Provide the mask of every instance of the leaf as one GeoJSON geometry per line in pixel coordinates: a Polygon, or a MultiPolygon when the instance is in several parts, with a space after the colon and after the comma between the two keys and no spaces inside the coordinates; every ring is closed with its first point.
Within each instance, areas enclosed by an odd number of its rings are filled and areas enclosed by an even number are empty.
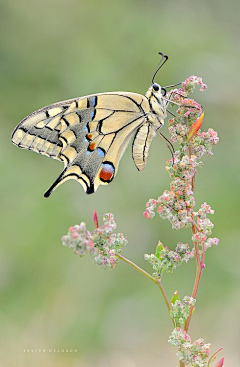
{"type": "Polygon", "coordinates": [[[163,244],[159,241],[157,246],[156,249],[155,255],[160,261],[161,257],[161,252],[164,248],[163,244]]]}
{"type": "Polygon", "coordinates": [[[201,127],[204,116],[204,113],[202,113],[202,114],[192,125],[189,131],[188,138],[189,141],[197,132],[200,128],[201,127]]]}
{"type": "Polygon", "coordinates": [[[176,290],[173,294],[173,295],[170,301],[172,305],[173,304],[174,305],[176,301],[179,301],[180,299],[178,291],[176,290]]]}

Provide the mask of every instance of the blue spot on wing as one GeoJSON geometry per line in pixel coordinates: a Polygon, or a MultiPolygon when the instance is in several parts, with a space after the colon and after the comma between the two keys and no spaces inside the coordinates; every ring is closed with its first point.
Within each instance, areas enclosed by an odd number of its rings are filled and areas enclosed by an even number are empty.
{"type": "Polygon", "coordinates": [[[104,157],[105,155],[105,151],[101,148],[97,148],[97,152],[99,157],[104,157]]]}
{"type": "Polygon", "coordinates": [[[92,100],[92,105],[94,108],[97,104],[97,96],[94,96],[92,100]]]}
{"type": "Polygon", "coordinates": [[[96,114],[96,110],[95,110],[91,112],[90,119],[93,120],[96,114]]]}
{"type": "Polygon", "coordinates": [[[104,170],[107,172],[115,173],[113,172],[115,171],[114,168],[112,164],[104,163],[102,165],[104,170]]]}

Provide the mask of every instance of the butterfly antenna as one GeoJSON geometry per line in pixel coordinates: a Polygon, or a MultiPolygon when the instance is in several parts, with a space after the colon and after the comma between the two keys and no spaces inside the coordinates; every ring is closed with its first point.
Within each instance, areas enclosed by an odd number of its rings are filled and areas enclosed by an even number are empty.
{"type": "Polygon", "coordinates": [[[171,153],[173,161],[173,166],[174,164],[174,156],[175,150],[171,142],[158,130],[157,131],[158,133],[161,138],[164,142],[166,146],[167,146],[171,153]]]}
{"type": "Polygon", "coordinates": [[[159,52],[157,53],[161,55],[161,58],[153,74],[152,79],[152,84],[154,84],[154,80],[157,73],[160,69],[165,63],[168,59],[168,56],[162,53],[163,52],[159,52]]]}

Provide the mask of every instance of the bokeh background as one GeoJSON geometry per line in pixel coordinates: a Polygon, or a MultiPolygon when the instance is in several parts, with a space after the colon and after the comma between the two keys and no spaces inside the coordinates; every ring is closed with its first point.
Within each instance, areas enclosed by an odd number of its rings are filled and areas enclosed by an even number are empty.
{"type": "MultiPolygon", "coordinates": [[[[195,97],[205,108],[204,128],[212,127],[219,132],[220,142],[214,150],[214,158],[204,158],[205,167],[197,174],[196,193],[198,206],[205,200],[215,209],[214,222],[214,235],[220,238],[219,247],[210,249],[207,254],[206,267],[202,278],[196,310],[193,317],[190,332],[193,339],[201,337],[212,344],[212,352],[224,345],[225,366],[239,366],[239,235],[240,181],[239,158],[239,37],[239,3],[235,1],[187,1],[79,0],[12,0],[0,2],[1,133],[0,138],[1,164],[1,185],[0,310],[1,347],[0,365],[7,367],[43,366],[96,367],[174,366],[178,365],[174,349],[167,342],[172,326],[159,291],[154,285],[122,262],[113,270],[105,271],[93,264],[89,257],[79,258],[61,245],[61,236],[65,234],[69,226],[84,220],[91,229],[93,209],[98,209],[99,218],[106,212],[114,212],[119,230],[128,237],[129,243],[123,254],[151,272],[142,256],[153,251],[159,239],[173,249],[178,241],[190,241],[189,230],[173,231],[169,223],[157,217],[150,221],[142,216],[147,199],[160,195],[169,186],[169,178],[163,166],[170,153],[160,139],[154,138],[148,165],[140,174],[135,168],[129,147],[121,162],[117,178],[107,187],[100,187],[96,194],[87,196],[77,182],[69,181],[63,185],[47,200],[42,195],[62,170],[61,164],[32,152],[20,150],[11,144],[10,135],[17,123],[32,111],[54,102],[97,92],[121,90],[132,91],[144,94],[149,86],[153,71],[158,61],[158,50],[168,54],[170,59],[158,75],[156,81],[164,85],[178,82],[193,74],[201,76],[209,88],[204,94],[196,92],[195,97]],[[56,352],[39,352],[34,349],[57,349],[56,352]],[[71,348],[78,352],[65,352],[71,348]]],[[[196,266],[193,261],[163,280],[169,297],[177,288],[182,297],[191,292],[196,266]]],[[[168,137],[167,125],[161,131],[168,137]]]]}

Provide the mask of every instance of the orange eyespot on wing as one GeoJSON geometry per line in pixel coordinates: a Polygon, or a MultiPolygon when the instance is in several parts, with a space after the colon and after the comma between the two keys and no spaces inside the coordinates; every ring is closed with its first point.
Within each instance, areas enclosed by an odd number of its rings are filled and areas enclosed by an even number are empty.
{"type": "Polygon", "coordinates": [[[115,169],[112,163],[110,162],[104,162],[102,165],[102,167],[99,173],[99,177],[101,181],[105,182],[109,182],[108,183],[112,181],[114,177],[115,169]]]}
{"type": "Polygon", "coordinates": [[[93,143],[90,143],[88,148],[91,152],[92,151],[96,148],[96,146],[95,142],[91,142],[93,143]]]}

